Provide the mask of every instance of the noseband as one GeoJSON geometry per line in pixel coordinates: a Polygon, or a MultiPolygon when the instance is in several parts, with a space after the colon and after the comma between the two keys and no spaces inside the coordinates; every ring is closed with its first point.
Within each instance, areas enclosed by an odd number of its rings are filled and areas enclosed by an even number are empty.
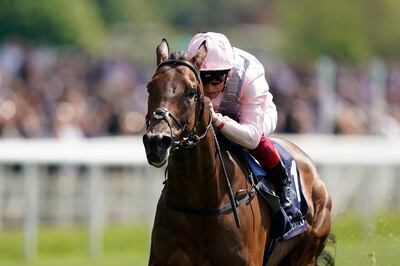
{"type": "MultiPolygon", "coordinates": [[[[200,86],[201,81],[200,74],[198,70],[194,65],[187,61],[176,59],[167,59],[159,64],[157,67],[156,72],[163,66],[186,66],[195,74],[198,84],[195,90],[195,94],[194,99],[200,106],[199,112],[196,118],[194,127],[192,129],[190,134],[186,137],[184,137],[180,140],[173,140],[171,151],[175,151],[181,149],[194,147],[198,142],[206,136],[207,132],[211,125],[212,119],[210,113],[209,117],[209,121],[204,133],[200,136],[196,134],[197,129],[204,113],[205,106],[204,102],[201,97],[200,86]]],[[[195,113],[196,104],[193,109],[192,113],[189,119],[186,123],[182,124],[180,120],[165,107],[161,107],[155,110],[151,115],[146,117],[146,128],[148,128],[153,120],[165,120],[167,123],[171,131],[171,138],[172,136],[172,125],[170,121],[169,117],[171,117],[183,132],[187,129],[195,113]]]]}

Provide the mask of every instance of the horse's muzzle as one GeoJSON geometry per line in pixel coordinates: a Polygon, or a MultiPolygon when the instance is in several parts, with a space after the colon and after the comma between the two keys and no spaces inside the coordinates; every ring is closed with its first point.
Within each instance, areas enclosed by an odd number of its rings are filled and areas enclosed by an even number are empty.
{"type": "Polygon", "coordinates": [[[158,134],[148,133],[143,135],[143,141],[145,148],[147,159],[150,164],[156,167],[160,167],[164,165],[167,160],[169,155],[169,151],[172,145],[173,140],[172,137],[164,134],[158,134]]]}

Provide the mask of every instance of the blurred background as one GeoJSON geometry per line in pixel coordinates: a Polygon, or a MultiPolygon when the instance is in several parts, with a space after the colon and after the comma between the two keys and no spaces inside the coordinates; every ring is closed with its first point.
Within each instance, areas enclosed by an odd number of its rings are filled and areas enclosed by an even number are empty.
{"type": "Polygon", "coordinates": [[[156,203],[162,188],[163,170],[151,168],[147,165],[141,141],[147,105],[146,85],[156,68],[155,50],[162,38],[166,38],[172,51],[185,49],[192,35],[200,31],[216,31],[226,34],[233,45],[254,54],[264,65],[268,82],[278,108],[279,120],[276,133],[294,141],[314,159],[333,197],[333,229],[338,241],[335,250],[337,265],[398,265],[400,260],[400,195],[400,27],[400,2],[395,0],[334,1],[238,0],[202,1],[184,0],[45,0],[0,0],[0,240],[0,265],[146,265],[151,227],[156,203]]]}

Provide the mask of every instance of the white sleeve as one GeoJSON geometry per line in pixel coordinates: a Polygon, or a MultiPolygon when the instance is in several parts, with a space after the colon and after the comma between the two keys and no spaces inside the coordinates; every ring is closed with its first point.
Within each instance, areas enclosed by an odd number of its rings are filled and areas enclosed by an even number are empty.
{"type": "Polygon", "coordinates": [[[276,126],[276,108],[272,100],[272,96],[269,91],[269,87],[262,72],[252,80],[245,80],[239,97],[240,111],[238,115],[239,119],[239,123],[232,119],[224,115],[224,126],[221,130],[221,133],[229,139],[240,145],[249,149],[253,149],[257,147],[263,133],[268,134],[272,132],[276,126]]]}
{"type": "Polygon", "coordinates": [[[267,98],[265,110],[264,119],[264,135],[269,136],[276,129],[278,117],[277,112],[276,106],[273,101],[273,96],[268,90],[267,94],[267,98]]]}

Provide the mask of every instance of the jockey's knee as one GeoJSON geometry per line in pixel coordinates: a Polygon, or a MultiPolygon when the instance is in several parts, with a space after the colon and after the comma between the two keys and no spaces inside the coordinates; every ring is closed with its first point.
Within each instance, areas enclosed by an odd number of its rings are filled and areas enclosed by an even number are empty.
{"type": "Polygon", "coordinates": [[[250,151],[250,152],[257,160],[263,167],[268,169],[272,168],[278,164],[280,160],[280,158],[279,154],[270,138],[266,136],[262,136],[258,145],[255,149],[251,150],[250,151]]]}

